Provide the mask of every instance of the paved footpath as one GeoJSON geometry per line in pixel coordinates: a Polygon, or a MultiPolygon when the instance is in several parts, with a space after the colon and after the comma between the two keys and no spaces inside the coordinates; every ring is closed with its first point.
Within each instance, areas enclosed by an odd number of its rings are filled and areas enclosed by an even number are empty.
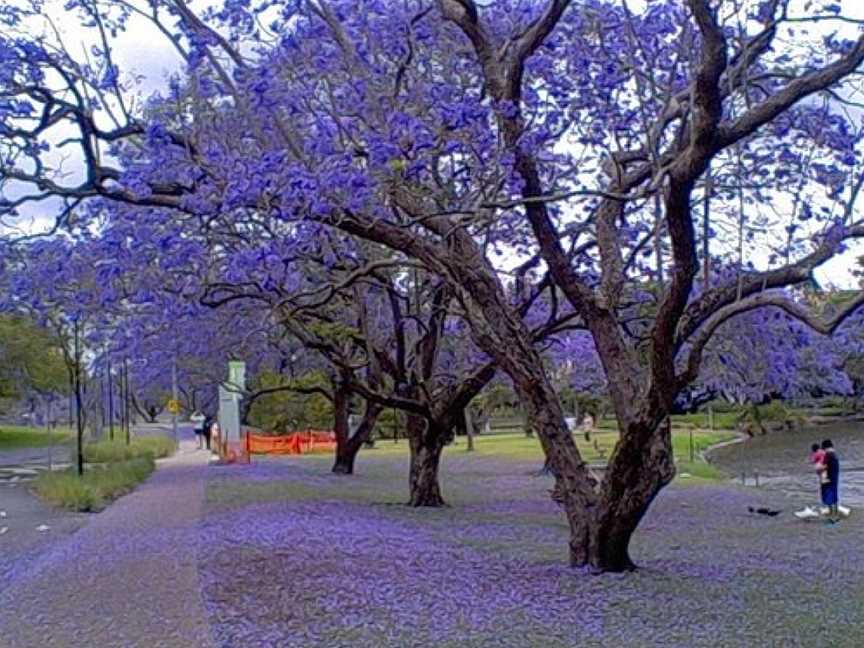
{"type": "Polygon", "coordinates": [[[23,448],[12,450],[5,450],[0,453],[0,467],[7,466],[30,464],[34,464],[47,466],[51,463],[56,464],[70,462],[73,447],[71,442],[61,444],[57,444],[35,448],[23,448]]]}
{"type": "Polygon", "coordinates": [[[132,493],[119,499],[77,532],[54,545],[8,583],[0,585],[0,648],[82,647],[92,648],[137,647],[208,647],[213,645],[200,592],[196,556],[201,549],[197,526],[203,510],[208,453],[196,450],[193,441],[182,441],[178,454],[161,462],[155,473],[132,493]]]}

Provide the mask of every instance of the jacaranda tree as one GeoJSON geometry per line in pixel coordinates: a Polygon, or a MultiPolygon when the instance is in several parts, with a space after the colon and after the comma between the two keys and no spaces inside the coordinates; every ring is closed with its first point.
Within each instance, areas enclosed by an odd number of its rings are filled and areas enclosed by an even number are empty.
{"type": "MultiPolygon", "coordinates": [[[[850,239],[864,236],[864,225],[852,211],[804,210],[771,217],[790,195],[823,196],[828,203],[854,189],[857,129],[842,110],[864,55],[864,38],[818,37],[813,24],[856,24],[834,4],[811,3],[803,10],[790,0],[651,2],[637,10],[626,3],[524,0],[478,3],[473,0],[230,2],[199,17],[181,0],[136,4],[71,1],[96,39],[86,61],[44,39],[14,34],[37,17],[12,8],[0,14],[8,29],[0,44],[0,123],[4,209],[7,214],[36,203],[58,206],[60,224],[91,214],[131,208],[144,222],[158,211],[180,224],[169,237],[182,242],[190,231],[255,251],[263,238],[297,250],[333,234],[380,245],[447,284],[476,344],[512,381],[556,477],[570,529],[570,563],[615,571],[630,569],[629,541],[652,501],[675,474],[667,418],[678,393],[698,377],[704,348],[719,326],[742,313],[771,305],[827,334],[864,301],[859,294],[819,317],[777,290],[803,282],[850,239]],[[543,266],[537,281],[552,283],[592,337],[605,374],[621,436],[599,484],[577,450],[523,307],[505,280],[515,259],[543,266]],[[186,65],[165,93],[133,112],[127,85],[111,54],[111,38],[143,15],[160,26],[186,65]],[[72,181],[58,172],[54,146],[76,146],[83,172],[72,181]],[[737,265],[731,277],[708,281],[710,260],[724,256],[737,265]],[[713,235],[728,221],[738,227],[738,251],[713,235]],[[776,249],[779,238],[784,252],[762,262],[743,248],[776,249]],[[809,236],[787,230],[791,217],[809,236]],[[696,289],[701,268],[707,288],[696,289]],[[81,209],[92,198],[102,207],[81,209]]],[[[347,245],[327,252],[332,262],[355,252],[347,245]]]]}

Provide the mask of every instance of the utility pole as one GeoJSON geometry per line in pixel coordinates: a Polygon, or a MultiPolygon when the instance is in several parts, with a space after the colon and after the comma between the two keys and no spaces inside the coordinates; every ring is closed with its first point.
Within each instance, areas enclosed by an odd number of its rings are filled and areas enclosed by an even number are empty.
{"type": "Polygon", "coordinates": [[[117,386],[118,392],[118,414],[120,426],[119,432],[122,437],[125,434],[126,424],[126,414],[124,404],[124,396],[125,392],[124,381],[124,366],[122,360],[118,368],[118,382],[117,386]]]}
{"type": "Polygon", "coordinates": [[[177,414],[178,414],[176,406],[178,399],[178,391],[177,370],[176,353],[174,354],[172,365],[172,424],[173,438],[176,444],[178,441],[178,427],[177,414]]]}
{"type": "Polygon", "coordinates": [[[74,320],[74,362],[73,375],[76,418],[77,446],[77,471],[79,476],[83,476],[84,470],[83,447],[83,431],[82,408],[81,380],[80,365],[81,361],[79,323],[77,316],[74,320]]]}
{"type": "Polygon", "coordinates": [[[46,428],[48,433],[49,443],[48,467],[49,471],[53,471],[53,459],[56,427],[52,418],[52,401],[50,396],[46,404],[46,428]]]}
{"type": "Polygon", "coordinates": [[[108,389],[108,407],[109,429],[109,437],[112,442],[114,439],[114,402],[113,398],[114,386],[112,372],[110,353],[107,357],[108,389]]]}
{"type": "Polygon", "coordinates": [[[124,357],[123,364],[123,403],[125,426],[126,443],[128,446],[131,442],[131,413],[129,399],[130,393],[129,378],[128,359],[124,357]]]}
{"type": "Polygon", "coordinates": [[[103,367],[100,377],[99,387],[100,395],[99,400],[100,426],[98,434],[100,441],[104,435],[105,428],[107,424],[107,405],[105,385],[105,372],[103,367]]]}

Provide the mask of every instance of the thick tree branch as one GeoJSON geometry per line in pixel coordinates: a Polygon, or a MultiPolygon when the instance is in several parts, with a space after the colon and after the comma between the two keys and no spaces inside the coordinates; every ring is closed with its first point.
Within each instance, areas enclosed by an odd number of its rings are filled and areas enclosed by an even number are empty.
{"type": "Polygon", "coordinates": [[[520,65],[538,49],[552,32],[560,20],[564,12],[572,2],[572,0],[550,0],[546,8],[542,13],[518,38],[513,41],[512,55],[516,64],[520,65]]]}
{"type": "Polygon", "coordinates": [[[794,285],[807,281],[811,278],[813,270],[833,257],[844,240],[856,238],[864,238],[864,223],[859,223],[846,229],[829,232],[813,252],[794,263],[770,270],[744,274],[740,278],[729,280],[718,286],[708,289],[688,305],[678,325],[675,348],[676,352],[686,343],[712,314],[741,298],[745,298],[762,291],[794,285]]]}
{"type": "Polygon", "coordinates": [[[682,389],[697,379],[705,348],[718,328],[723,324],[736,316],[759,308],[774,307],[782,309],[789,315],[820,334],[827,335],[833,334],[841,324],[858,311],[864,304],[864,291],[860,291],[849,301],[841,305],[838,310],[826,318],[791,300],[781,293],[773,292],[755,294],[746,299],[729,304],[714,312],[704,323],[692,340],[685,370],[677,379],[677,388],[682,389]]]}
{"type": "Polygon", "coordinates": [[[813,71],[792,81],[781,90],[748,111],[732,123],[723,123],[719,129],[717,142],[720,147],[724,148],[748,136],[798,102],[814,93],[825,90],[853,72],[864,62],[864,36],[861,36],[849,52],[834,62],[822,68],[813,71]]]}
{"type": "Polygon", "coordinates": [[[690,197],[697,178],[705,171],[715,150],[713,143],[722,111],[722,97],[719,83],[727,64],[725,37],[707,0],[690,0],[689,4],[702,36],[701,59],[692,88],[693,98],[693,114],[689,141],[670,169],[668,185],[664,199],[667,225],[674,263],[672,268],[669,287],[660,304],[652,336],[651,370],[652,376],[652,393],[666,401],[670,399],[675,374],[673,345],[676,327],[688,301],[698,267],[695,245],[695,234],[690,206],[690,197]]]}

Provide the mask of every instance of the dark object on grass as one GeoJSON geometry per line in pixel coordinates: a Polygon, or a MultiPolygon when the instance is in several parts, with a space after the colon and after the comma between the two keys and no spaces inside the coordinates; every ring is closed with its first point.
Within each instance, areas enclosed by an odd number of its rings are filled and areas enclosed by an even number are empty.
{"type": "Polygon", "coordinates": [[[783,510],[773,510],[763,507],[758,508],[748,507],[748,511],[751,513],[755,513],[759,514],[773,517],[779,515],[783,510]]]}

